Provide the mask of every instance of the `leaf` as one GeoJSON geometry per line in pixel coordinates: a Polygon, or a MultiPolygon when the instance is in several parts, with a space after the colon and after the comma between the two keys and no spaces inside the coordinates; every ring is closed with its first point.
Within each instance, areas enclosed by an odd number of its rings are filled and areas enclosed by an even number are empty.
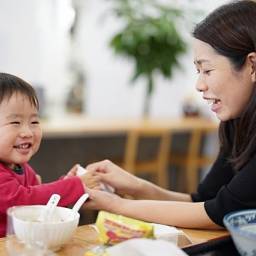
{"type": "Polygon", "coordinates": [[[115,2],[118,3],[120,17],[126,21],[126,25],[117,33],[112,38],[110,45],[116,54],[130,58],[134,63],[134,72],[131,82],[142,76],[146,77],[148,81],[148,87],[147,91],[151,94],[154,89],[153,76],[156,71],[160,72],[164,77],[168,78],[172,77],[174,67],[180,67],[179,62],[179,58],[186,50],[186,45],[179,33],[176,26],[176,20],[182,17],[182,11],[178,9],[156,4],[152,1],[148,0],[157,12],[157,15],[150,15],[144,12],[146,0],[124,0],[115,2]],[[138,3],[140,2],[141,6],[142,7],[138,8],[138,3]]]}

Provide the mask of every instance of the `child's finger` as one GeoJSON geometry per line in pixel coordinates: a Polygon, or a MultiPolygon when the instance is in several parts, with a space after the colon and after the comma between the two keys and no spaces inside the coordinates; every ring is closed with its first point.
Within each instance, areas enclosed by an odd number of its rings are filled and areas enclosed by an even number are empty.
{"type": "Polygon", "coordinates": [[[67,176],[76,176],[76,173],[78,168],[78,164],[77,164],[73,166],[67,174],[67,176]]]}
{"type": "Polygon", "coordinates": [[[42,184],[42,179],[40,175],[36,174],[36,177],[39,184],[42,184]]]}

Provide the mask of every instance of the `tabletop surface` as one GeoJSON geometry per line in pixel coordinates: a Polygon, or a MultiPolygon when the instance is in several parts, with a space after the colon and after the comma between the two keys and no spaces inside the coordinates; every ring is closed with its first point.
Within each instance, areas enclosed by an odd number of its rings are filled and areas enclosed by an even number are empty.
{"type": "Polygon", "coordinates": [[[43,119],[41,123],[45,138],[46,137],[69,135],[77,135],[81,134],[86,135],[112,134],[125,133],[131,130],[147,131],[151,132],[153,131],[158,132],[163,130],[170,131],[188,131],[192,129],[202,129],[210,131],[216,131],[219,123],[209,119],[203,118],[163,118],[141,119],[142,118],[134,119],[128,119],[130,118],[122,119],[103,119],[101,118],[97,119],[89,118],[81,116],[68,116],[64,118],[57,118],[48,120],[44,120],[43,119]]]}
{"type": "MultiPolygon", "coordinates": [[[[94,225],[85,225],[77,228],[75,235],[73,237],[60,251],[56,252],[56,255],[63,256],[73,255],[80,256],[84,255],[85,251],[99,244],[97,233],[95,229],[94,225]]],[[[224,230],[217,230],[219,231],[211,230],[205,230],[185,229],[181,229],[186,235],[192,243],[184,247],[189,248],[207,243],[207,242],[225,238],[229,237],[229,233],[224,230]]],[[[0,238],[0,256],[8,255],[6,250],[6,238],[0,238]]]]}

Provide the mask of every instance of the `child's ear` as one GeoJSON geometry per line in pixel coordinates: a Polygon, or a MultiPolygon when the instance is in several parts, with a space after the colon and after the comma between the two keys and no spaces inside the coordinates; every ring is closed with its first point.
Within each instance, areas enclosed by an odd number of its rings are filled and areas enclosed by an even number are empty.
{"type": "Polygon", "coordinates": [[[251,79],[254,84],[256,81],[256,52],[252,52],[250,53],[249,53],[247,57],[249,66],[250,68],[251,79]]]}

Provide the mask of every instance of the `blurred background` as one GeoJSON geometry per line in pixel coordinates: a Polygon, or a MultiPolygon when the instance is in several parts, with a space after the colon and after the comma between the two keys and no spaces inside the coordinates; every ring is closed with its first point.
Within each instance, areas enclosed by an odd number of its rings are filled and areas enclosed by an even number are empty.
{"type": "MultiPolygon", "coordinates": [[[[133,75],[134,65],[133,60],[116,54],[110,46],[110,42],[114,35],[124,28],[127,21],[124,17],[116,15],[115,9],[124,1],[108,0],[8,0],[1,0],[0,16],[2,20],[0,27],[0,67],[1,71],[15,74],[22,77],[41,89],[45,102],[42,110],[45,116],[57,116],[65,114],[69,97],[72,89],[80,84],[82,107],[82,113],[92,117],[141,117],[143,113],[143,106],[147,85],[144,77],[139,77],[134,83],[130,82],[133,75]]],[[[194,25],[211,10],[226,1],[222,0],[209,1],[201,0],[188,0],[164,1],[159,0],[157,2],[169,7],[178,9],[182,11],[182,17],[176,20],[178,32],[187,45],[186,52],[178,56],[181,69],[174,66],[172,78],[168,80],[155,71],[155,86],[150,107],[150,116],[176,117],[182,114],[181,106],[186,98],[191,97],[199,98],[194,88],[196,73],[193,63],[193,57],[191,51],[191,40],[190,33],[194,25]]],[[[130,0],[131,5],[136,2],[142,7],[157,1],[144,0],[130,0]]],[[[199,99],[197,104],[203,104],[199,99]]]]}
{"type": "Polygon", "coordinates": [[[45,134],[40,150],[32,159],[31,164],[42,177],[44,181],[51,181],[68,171],[76,162],[86,166],[90,162],[108,158],[120,164],[136,174],[151,179],[150,174],[156,174],[155,182],[171,189],[191,192],[207,171],[217,153],[218,148],[217,131],[217,121],[194,88],[197,76],[193,61],[191,32],[195,24],[208,14],[211,10],[227,1],[221,0],[60,0],[0,0],[0,71],[10,73],[21,77],[31,83],[36,89],[39,97],[45,134]],[[153,169],[149,172],[136,173],[137,164],[144,159],[148,159],[144,169],[153,169]],[[186,121],[176,122],[185,116],[192,116],[201,119],[191,123],[186,121]],[[136,123],[145,133],[134,133],[133,120],[143,123],[136,123]],[[113,120],[119,120],[122,125],[112,124],[113,120]],[[144,124],[144,119],[150,119],[152,123],[144,124]],[[111,133],[109,126],[115,126],[111,133]],[[159,124],[158,129],[154,128],[154,124],[159,124]],[[96,124],[89,120],[97,120],[96,124]],[[202,157],[205,153],[208,158],[202,157]],[[178,169],[183,166],[183,171],[178,169]]]}

